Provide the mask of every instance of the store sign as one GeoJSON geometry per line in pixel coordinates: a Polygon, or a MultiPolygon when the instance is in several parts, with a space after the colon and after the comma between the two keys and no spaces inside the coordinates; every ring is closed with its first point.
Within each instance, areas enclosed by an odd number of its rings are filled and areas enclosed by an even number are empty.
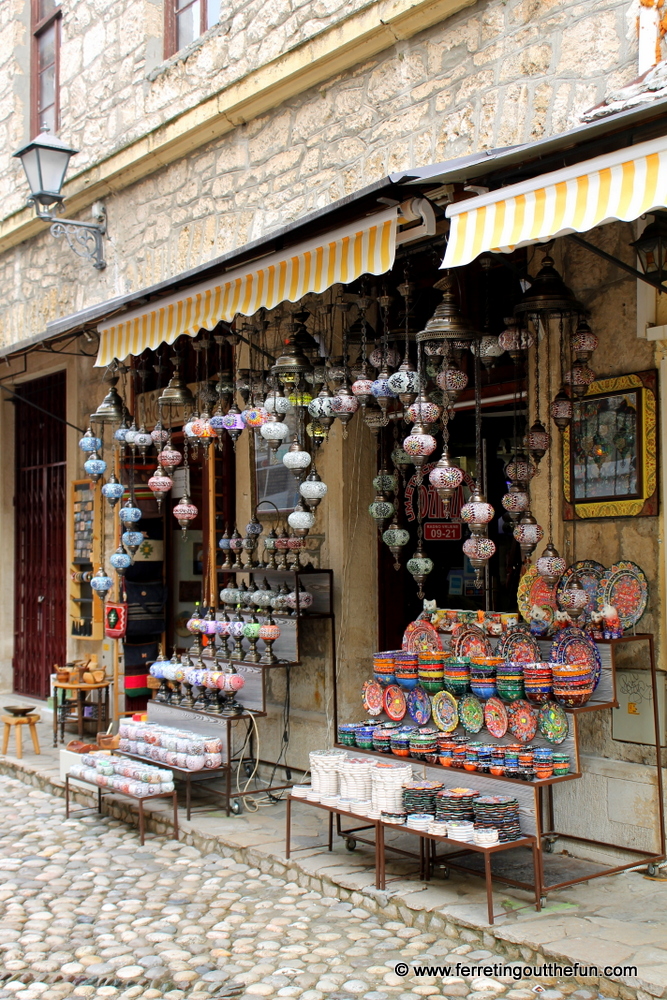
{"type": "Polygon", "coordinates": [[[454,522],[443,521],[439,522],[425,522],[423,525],[423,531],[424,541],[460,541],[462,536],[462,526],[460,521],[454,522]]]}

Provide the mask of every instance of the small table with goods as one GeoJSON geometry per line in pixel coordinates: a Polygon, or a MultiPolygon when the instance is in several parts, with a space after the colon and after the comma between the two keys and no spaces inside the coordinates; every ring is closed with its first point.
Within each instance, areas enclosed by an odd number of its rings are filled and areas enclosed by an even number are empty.
{"type": "Polygon", "coordinates": [[[111,679],[102,682],[90,684],[54,681],[53,686],[53,746],[58,747],[58,723],[60,723],[60,743],[64,743],[64,728],[67,721],[67,713],[69,706],[69,700],[65,692],[70,691],[74,692],[76,696],[78,735],[79,740],[83,740],[86,700],[87,694],[95,694],[98,729],[106,729],[110,720],[109,712],[111,679]]]}

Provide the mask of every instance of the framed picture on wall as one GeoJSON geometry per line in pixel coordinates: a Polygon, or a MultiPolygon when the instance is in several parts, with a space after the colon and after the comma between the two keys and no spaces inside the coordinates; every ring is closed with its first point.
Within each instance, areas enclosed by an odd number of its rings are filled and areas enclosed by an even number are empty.
{"type": "Polygon", "coordinates": [[[574,402],[572,423],[563,433],[563,466],[564,516],[565,520],[650,516],[658,514],[657,405],[657,371],[643,372],[594,381],[583,399],[574,402]]]}

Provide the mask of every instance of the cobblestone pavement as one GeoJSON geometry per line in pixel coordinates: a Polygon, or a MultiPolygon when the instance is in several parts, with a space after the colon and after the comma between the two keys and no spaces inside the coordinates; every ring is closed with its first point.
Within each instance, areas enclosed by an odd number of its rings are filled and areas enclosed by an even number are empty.
{"type": "MultiPolygon", "coordinates": [[[[504,960],[464,943],[456,948],[432,935],[394,921],[384,922],[373,914],[218,855],[206,855],[174,841],[149,836],[143,848],[135,831],[115,820],[88,815],[65,821],[63,800],[0,775],[0,997],[19,997],[23,1000],[61,1000],[66,997],[189,1000],[235,997],[297,997],[301,1000],[418,1000],[425,997],[466,997],[470,1000],[535,1000],[534,980],[517,983],[509,977],[417,978],[410,972],[403,978],[394,971],[398,962],[463,962],[490,965],[504,960]]],[[[544,1000],[595,1000],[598,994],[574,981],[542,980],[544,1000]]]]}

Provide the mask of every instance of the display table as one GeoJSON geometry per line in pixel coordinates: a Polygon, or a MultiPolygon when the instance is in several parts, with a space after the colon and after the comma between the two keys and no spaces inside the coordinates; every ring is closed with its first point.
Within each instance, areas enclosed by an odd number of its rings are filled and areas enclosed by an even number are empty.
{"type": "Polygon", "coordinates": [[[175,781],[181,781],[185,783],[186,795],[186,819],[190,821],[191,811],[191,788],[192,782],[199,783],[204,781],[224,778],[226,780],[225,791],[221,792],[214,789],[206,789],[211,794],[224,800],[228,816],[230,812],[231,781],[231,768],[223,764],[217,768],[205,769],[198,771],[194,771],[155,761],[151,758],[117,749],[113,752],[119,756],[139,761],[170,771],[175,781]]]}
{"type": "MultiPolygon", "coordinates": [[[[97,812],[102,815],[102,794],[110,794],[131,799],[139,803],[139,822],[140,842],[143,847],[145,836],[145,824],[143,804],[144,802],[160,798],[171,798],[173,805],[173,818],[174,826],[173,839],[178,840],[178,813],[177,792],[163,792],[148,796],[137,796],[129,792],[122,792],[112,788],[104,787],[80,777],[76,777],[72,780],[98,790],[98,796],[97,812]]],[[[70,789],[70,774],[66,775],[65,783],[66,818],[70,818],[70,805],[69,801],[70,789]]],[[[89,810],[76,810],[80,812],[89,810]]]]}
{"type": "MultiPolygon", "coordinates": [[[[84,709],[86,696],[89,692],[96,692],[96,697],[98,709],[98,728],[105,729],[109,722],[109,704],[111,679],[97,684],[89,684],[65,682],[53,682],[53,746],[57,747],[58,725],[58,711],[64,707],[66,699],[64,694],[59,698],[59,692],[71,691],[76,692],[78,729],[78,740],[83,740],[84,709]]],[[[65,720],[64,715],[61,711],[60,726],[60,742],[64,744],[64,732],[65,720]]]]}

